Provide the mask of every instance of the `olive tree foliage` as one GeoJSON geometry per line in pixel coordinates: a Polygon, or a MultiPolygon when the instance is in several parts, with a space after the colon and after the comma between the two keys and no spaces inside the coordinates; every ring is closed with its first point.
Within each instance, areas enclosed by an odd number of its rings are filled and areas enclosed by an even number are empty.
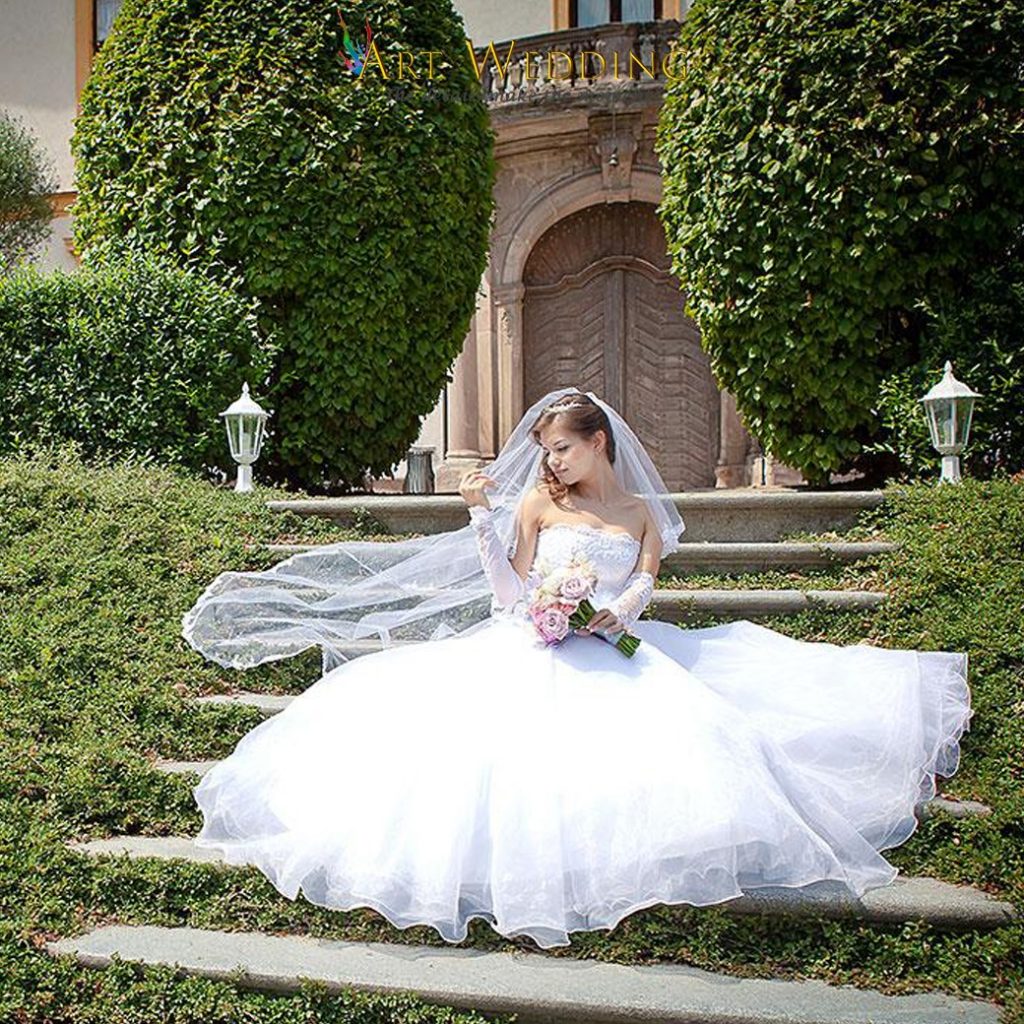
{"type": "Polygon", "coordinates": [[[31,257],[32,252],[47,235],[52,214],[49,195],[56,190],[56,178],[52,163],[35,136],[23,121],[0,107],[0,275],[8,274],[15,266],[31,257]]]}
{"type": "Polygon", "coordinates": [[[773,454],[820,482],[832,471],[865,464],[864,445],[885,439],[882,386],[935,357],[936,338],[963,336],[934,312],[972,303],[977,270],[1012,260],[1024,217],[1024,4],[1017,0],[697,0],[683,24],[658,130],[657,149],[664,171],[663,219],[672,260],[719,384],[735,394],[743,420],[773,454]]]}
{"type": "Polygon", "coordinates": [[[282,345],[265,394],[254,394],[274,416],[261,471],[279,482],[337,493],[361,485],[366,473],[385,474],[402,458],[437,400],[463,344],[484,268],[493,208],[493,136],[477,75],[468,57],[461,23],[448,0],[354,0],[341,5],[323,0],[125,0],[84,91],[72,147],[78,162],[75,238],[86,262],[129,248],[155,250],[227,282],[259,301],[259,323],[282,345]],[[348,66],[345,39],[365,47],[368,20],[374,46],[360,75],[348,66]],[[403,82],[397,79],[400,58],[407,65],[403,82]],[[426,51],[434,51],[432,81],[426,51]]]}

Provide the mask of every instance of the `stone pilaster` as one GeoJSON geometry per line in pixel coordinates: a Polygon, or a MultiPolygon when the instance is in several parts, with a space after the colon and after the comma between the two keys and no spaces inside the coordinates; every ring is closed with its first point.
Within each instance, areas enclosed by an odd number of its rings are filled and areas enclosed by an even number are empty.
{"type": "Polygon", "coordinates": [[[751,485],[751,466],[749,457],[750,437],[743,425],[738,413],[734,396],[727,391],[722,391],[720,398],[720,450],[717,464],[715,468],[716,488],[728,488],[751,485]]]}

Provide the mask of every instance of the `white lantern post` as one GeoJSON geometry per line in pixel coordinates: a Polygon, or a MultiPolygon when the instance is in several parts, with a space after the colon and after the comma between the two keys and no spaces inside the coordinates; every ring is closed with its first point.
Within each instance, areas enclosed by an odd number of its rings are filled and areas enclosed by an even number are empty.
{"type": "Polygon", "coordinates": [[[264,434],[266,421],[269,415],[250,396],[248,383],[244,383],[241,397],[219,414],[224,419],[231,455],[239,466],[234,490],[239,493],[252,491],[252,464],[258,458],[264,434]]]}
{"type": "Polygon", "coordinates": [[[959,456],[968,440],[975,401],[980,395],[955,378],[950,360],[945,362],[943,379],[918,400],[924,404],[932,445],[942,456],[942,466],[940,482],[955,483],[961,480],[959,456]]]}

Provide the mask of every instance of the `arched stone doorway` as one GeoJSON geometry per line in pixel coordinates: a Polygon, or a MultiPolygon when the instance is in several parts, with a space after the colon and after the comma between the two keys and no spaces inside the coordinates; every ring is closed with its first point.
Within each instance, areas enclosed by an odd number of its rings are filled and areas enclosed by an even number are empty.
{"type": "Polygon", "coordinates": [[[547,230],[530,253],[523,275],[523,399],[527,407],[553,388],[572,385],[591,390],[618,409],[640,438],[671,490],[714,486],[720,434],[720,398],[694,322],[684,314],[684,295],[670,271],[663,230],[652,205],[640,202],[600,203],[569,215],[547,230]]]}

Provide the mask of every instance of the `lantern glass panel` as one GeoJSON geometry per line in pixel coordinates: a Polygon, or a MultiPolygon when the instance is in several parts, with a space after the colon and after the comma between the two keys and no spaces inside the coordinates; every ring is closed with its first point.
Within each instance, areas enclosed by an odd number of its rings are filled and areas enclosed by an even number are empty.
{"type": "Polygon", "coordinates": [[[232,456],[236,461],[244,463],[253,461],[258,457],[264,426],[264,418],[258,415],[243,413],[226,417],[226,425],[228,440],[232,456]]]}
{"type": "Polygon", "coordinates": [[[932,429],[932,440],[934,447],[940,451],[951,448],[955,441],[955,406],[951,398],[933,400],[929,406],[929,411],[932,429]]]}
{"type": "Polygon", "coordinates": [[[974,401],[972,397],[944,398],[931,400],[927,406],[928,422],[933,446],[942,454],[958,454],[966,444],[970,430],[974,401]]]}
{"type": "Polygon", "coordinates": [[[959,433],[957,439],[957,444],[961,449],[966,445],[969,435],[975,399],[972,397],[960,400],[958,412],[958,425],[959,433]]]}

